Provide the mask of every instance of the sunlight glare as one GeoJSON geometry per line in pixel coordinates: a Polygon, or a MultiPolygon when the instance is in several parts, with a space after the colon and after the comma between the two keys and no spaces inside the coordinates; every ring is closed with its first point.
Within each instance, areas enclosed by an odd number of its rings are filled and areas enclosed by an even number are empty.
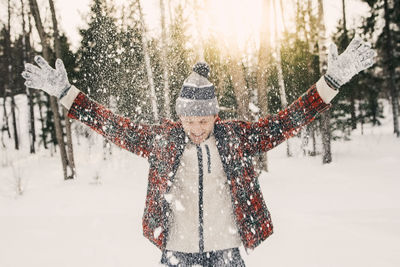
{"type": "Polygon", "coordinates": [[[207,19],[207,23],[203,27],[203,35],[207,36],[209,33],[213,33],[224,41],[227,42],[236,44],[240,47],[244,46],[260,29],[261,21],[261,8],[262,0],[252,0],[248,1],[234,0],[220,0],[218,1],[208,1],[208,5],[205,10],[207,19]]]}
{"type": "MultiPolygon", "coordinates": [[[[233,45],[237,45],[239,49],[244,49],[246,46],[255,44],[257,47],[260,39],[262,20],[262,10],[263,0],[249,0],[245,1],[241,0],[220,0],[216,1],[206,1],[209,3],[205,8],[205,19],[201,21],[201,34],[205,37],[213,33],[223,42],[233,45]]],[[[268,24],[270,36],[267,38],[273,41],[274,39],[274,13],[271,7],[268,13],[268,24]]],[[[278,19],[278,35],[280,35],[283,30],[283,23],[280,12],[280,7],[278,3],[277,9],[278,19]]]]}

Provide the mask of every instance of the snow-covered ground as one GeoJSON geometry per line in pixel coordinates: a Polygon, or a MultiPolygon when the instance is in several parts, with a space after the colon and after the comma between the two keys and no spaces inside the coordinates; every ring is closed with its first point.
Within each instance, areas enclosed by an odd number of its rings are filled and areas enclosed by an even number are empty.
{"type": "MultiPolygon", "coordinates": [[[[81,137],[80,144],[74,146],[78,175],[78,179],[70,181],[63,181],[59,156],[51,157],[49,151],[42,151],[31,157],[25,150],[18,153],[0,149],[0,267],[92,267],[130,267],[134,266],[157,267],[162,253],[142,236],[141,221],[147,186],[147,161],[113,146],[110,159],[103,161],[102,138],[95,135],[91,145],[81,137]],[[21,196],[16,194],[16,177],[20,177],[24,192],[21,196]]],[[[269,153],[270,172],[262,174],[260,178],[263,193],[273,218],[275,233],[248,255],[242,248],[241,253],[248,267],[270,266],[279,267],[309,267],[400,266],[400,140],[393,137],[390,119],[386,119],[382,127],[376,128],[366,127],[364,135],[355,132],[350,142],[333,142],[333,164],[322,165],[320,157],[313,158],[301,156],[297,139],[293,139],[294,157],[286,158],[286,145],[281,145],[269,153]]]]}

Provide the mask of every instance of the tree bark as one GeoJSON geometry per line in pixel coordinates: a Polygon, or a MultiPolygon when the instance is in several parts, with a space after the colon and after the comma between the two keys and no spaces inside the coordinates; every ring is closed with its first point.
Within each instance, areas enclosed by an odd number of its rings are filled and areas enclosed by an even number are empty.
{"type": "Polygon", "coordinates": [[[41,123],[41,125],[42,135],[41,135],[44,148],[47,149],[48,149],[47,144],[45,132],[45,120],[43,114],[42,96],[40,93],[36,95],[38,103],[39,111],[39,115],[41,123]]]}
{"type": "Polygon", "coordinates": [[[159,117],[157,105],[157,99],[155,91],[154,80],[153,72],[151,66],[150,58],[147,40],[147,30],[146,30],[144,18],[142,10],[140,3],[140,0],[137,0],[137,6],[139,11],[140,17],[140,21],[142,33],[142,44],[145,61],[146,70],[147,74],[148,81],[150,88],[150,95],[152,106],[154,121],[157,122],[159,121],[159,117]]]}
{"type": "MultiPolygon", "coordinates": [[[[63,137],[63,131],[60,118],[56,97],[50,96],[50,103],[51,107],[54,117],[54,121],[57,141],[60,147],[60,151],[63,170],[64,180],[74,178],[67,174],[68,172],[67,168],[68,164],[68,160],[63,137]]],[[[47,36],[44,30],[40,16],[40,14],[36,0],[29,0],[31,12],[33,16],[35,21],[36,27],[38,31],[42,47],[43,53],[44,58],[49,62],[50,56],[49,45],[47,41],[47,36]]]]}
{"type": "Polygon", "coordinates": [[[249,105],[249,95],[246,84],[244,71],[243,70],[242,61],[239,56],[240,54],[237,46],[233,48],[234,51],[230,57],[229,68],[229,72],[231,75],[234,91],[238,109],[237,111],[238,119],[245,120],[250,120],[249,105]]]}
{"type": "Polygon", "coordinates": [[[285,32],[287,32],[287,28],[286,24],[285,15],[284,10],[285,12],[283,5],[283,0],[280,0],[280,9],[282,18],[283,30],[285,32]]]}
{"type": "Polygon", "coordinates": [[[161,57],[163,70],[164,90],[164,110],[167,118],[171,118],[170,103],[170,99],[169,80],[168,69],[167,48],[167,38],[165,22],[165,11],[164,0],[160,0],[161,23],[161,45],[162,43],[161,52],[161,57]]]}
{"type": "Polygon", "coordinates": [[[267,71],[270,59],[269,56],[269,51],[271,51],[271,43],[270,39],[269,39],[271,35],[269,23],[269,18],[270,0],[263,0],[262,9],[262,23],[260,35],[260,46],[258,55],[257,76],[257,89],[258,105],[260,109],[260,115],[264,116],[268,115],[268,99],[267,95],[268,91],[267,81],[268,73],[267,71]]]}
{"type": "Polygon", "coordinates": [[[3,122],[4,126],[2,128],[2,133],[7,130],[8,138],[11,138],[11,136],[9,124],[8,113],[6,105],[7,90],[6,86],[4,89],[3,102],[3,114],[4,112],[3,122]]]}
{"type": "MultiPolygon", "coordinates": [[[[324,13],[323,0],[318,0],[318,22],[319,34],[318,38],[319,54],[319,63],[320,73],[323,74],[326,72],[327,66],[327,48],[326,31],[324,17],[324,13]]],[[[332,111],[328,110],[321,114],[321,132],[323,148],[323,163],[326,164],[332,162],[331,147],[331,135],[330,124],[331,112],[332,111]]]]}
{"type": "Polygon", "coordinates": [[[8,21],[6,38],[5,43],[5,48],[7,63],[8,79],[7,86],[9,90],[10,94],[11,102],[11,110],[13,130],[14,141],[15,149],[19,151],[19,140],[17,126],[16,115],[15,111],[16,107],[15,99],[14,94],[15,96],[15,89],[13,83],[13,67],[12,62],[11,39],[11,22],[10,24],[11,18],[11,0],[8,0],[8,21]]]}
{"type": "MultiPolygon", "coordinates": [[[[10,130],[8,114],[7,107],[7,91],[8,93],[7,86],[7,82],[4,87],[3,102],[3,112],[4,114],[3,119],[2,134],[2,139],[4,131],[6,131],[9,139],[11,139],[11,134],[10,130]]],[[[3,139],[2,140],[3,144],[5,148],[5,145],[3,139]]],[[[7,36],[4,36],[5,39],[7,39],[7,36]]],[[[8,34],[7,32],[6,35],[8,34]]]]}
{"type": "MultiPolygon", "coordinates": [[[[276,47],[275,46],[276,58],[276,65],[278,76],[279,91],[280,93],[281,105],[282,109],[285,109],[288,105],[287,99],[286,96],[285,87],[282,68],[281,52],[281,48],[280,39],[278,32],[278,19],[277,4],[275,0],[273,4],[274,8],[275,29],[274,31],[276,47]]],[[[286,140],[287,152],[287,156],[290,157],[292,156],[290,148],[290,139],[286,140]]]]}
{"type": "MultiPolygon", "coordinates": [[[[70,172],[68,172],[69,174],[67,178],[69,179],[73,179],[74,178],[76,173],[74,160],[73,149],[71,129],[71,123],[68,117],[68,111],[66,108],[62,107],[62,111],[65,119],[65,123],[67,142],[67,168],[68,166],[70,172]]],[[[60,37],[58,28],[58,24],[55,11],[54,4],[53,0],[49,0],[49,4],[52,16],[53,30],[54,43],[55,47],[56,57],[61,59],[62,57],[61,46],[60,41],[60,37]]]]}
{"type": "MultiPolygon", "coordinates": [[[[44,149],[48,149],[45,136],[44,133],[45,124],[44,123],[43,113],[41,99],[41,94],[43,93],[34,89],[30,89],[32,100],[36,98],[38,104],[39,112],[39,116],[41,124],[41,129],[43,134],[41,136],[43,144],[44,149]]],[[[29,33],[28,35],[30,41],[32,34],[33,30],[32,23],[32,17],[33,17],[30,9],[28,9],[28,14],[27,18],[28,18],[29,33]]],[[[28,45],[29,43],[29,53],[31,52],[32,48],[29,40],[28,45]]],[[[34,113],[33,108],[33,104],[32,107],[32,113],[34,113]]],[[[29,54],[29,59],[31,59],[30,55],[29,54]]]]}
{"type": "MultiPolygon", "coordinates": [[[[312,3],[313,5],[313,0],[307,0],[307,7],[308,23],[306,21],[304,17],[304,25],[308,24],[308,25],[309,29],[308,31],[305,31],[306,41],[309,46],[309,50],[312,54],[316,52],[315,48],[316,38],[316,34],[318,31],[317,27],[315,24],[313,12],[313,8],[312,3]]],[[[309,70],[311,70],[312,69],[311,62],[309,65],[309,70]]]]}
{"type": "MultiPolygon", "coordinates": [[[[262,22],[260,36],[260,46],[258,55],[257,76],[256,75],[257,83],[257,98],[258,106],[260,110],[260,116],[264,117],[268,115],[268,92],[269,88],[267,83],[268,71],[267,71],[270,59],[271,43],[270,37],[271,35],[269,19],[270,1],[272,0],[263,0],[262,5],[262,22]]],[[[268,157],[267,152],[261,154],[259,160],[258,164],[258,168],[264,171],[268,172],[268,157]]]]}
{"type": "MultiPolygon", "coordinates": [[[[350,106],[351,122],[351,126],[353,130],[357,128],[356,108],[355,107],[355,93],[354,88],[349,88],[350,92],[350,106]]],[[[347,22],[346,15],[346,4],[345,0],[342,0],[342,7],[343,25],[344,43],[346,46],[350,43],[349,42],[347,27],[346,20],[347,22]]]]}
{"type": "MultiPolygon", "coordinates": [[[[314,55],[314,54],[318,53],[316,44],[318,40],[318,35],[317,37],[318,29],[318,25],[316,25],[313,13],[313,0],[307,0],[307,13],[309,18],[308,23],[309,31],[305,32],[305,36],[309,36],[306,38],[309,48],[309,52],[314,55]]],[[[302,135],[308,140],[303,141],[308,143],[310,134],[311,135],[312,147],[311,151],[306,147],[306,155],[312,156],[316,156],[316,133],[317,127],[315,127],[315,121],[314,123],[306,126],[302,131],[306,131],[306,133],[302,135]]],[[[313,64],[312,66],[312,61],[309,61],[307,66],[310,73],[314,73],[315,71],[313,64]]],[[[304,21],[304,25],[308,22],[304,21]]]]}
{"type": "MultiPolygon", "coordinates": [[[[28,103],[28,113],[30,144],[30,152],[31,154],[35,153],[36,134],[35,127],[34,105],[33,102],[33,91],[31,88],[25,87],[28,103]]],[[[23,64],[25,65],[25,63],[29,60],[30,42],[28,36],[29,36],[27,32],[26,32],[25,9],[24,0],[20,0],[21,6],[22,28],[23,35],[22,38],[23,60],[23,64]]]]}

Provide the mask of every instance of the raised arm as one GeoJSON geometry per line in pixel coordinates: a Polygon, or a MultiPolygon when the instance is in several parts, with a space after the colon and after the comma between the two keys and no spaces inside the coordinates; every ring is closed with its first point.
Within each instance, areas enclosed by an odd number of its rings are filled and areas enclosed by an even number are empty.
{"type": "Polygon", "coordinates": [[[54,70],[42,57],[38,56],[34,58],[39,67],[28,63],[25,66],[25,71],[21,74],[26,80],[25,85],[32,88],[41,89],[51,95],[58,97],[61,103],[68,111],[68,117],[73,118],[82,122],[118,146],[143,157],[148,157],[151,151],[152,141],[154,137],[160,130],[160,126],[134,123],[127,118],[114,114],[108,109],[92,100],[69,83],[64,65],[59,58],[56,62],[56,67],[54,70]]]}
{"type": "Polygon", "coordinates": [[[294,135],[305,125],[313,121],[318,114],[330,108],[331,104],[324,102],[319,92],[322,87],[326,90],[330,90],[324,93],[328,95],[331,94],[335,96],[337,92],[330,88],[322,78],[300,97],[284,110],[282,110],[276,114],[267,116],[259,119],[257,122],[237,121],[232,122],[234,128],[241,138],[241,142],[244,147],[244,152],[247,154],[252,155],[270,150],[294,135]]]}
{"type": "Polygon", "coordinates": [[[340,55],[338,55],[336,46],[332,45],[330,49],[327,72],[320,80],[289,106],[275,115],[265,117],[254,123],[250,122],[234,122],[234,128],[240,135],[245,148],[245,152],[251,154],[268,151],[294,135],[305,125],[313,121],[319,113],[323,112],[331,106],[330,102],[340,90],[337,90],[359,72],[373,65],[375,60],[376,52],[372,50],[370,44],[364,42],[358,38],[354,38],[345,51],[340,55]]]}

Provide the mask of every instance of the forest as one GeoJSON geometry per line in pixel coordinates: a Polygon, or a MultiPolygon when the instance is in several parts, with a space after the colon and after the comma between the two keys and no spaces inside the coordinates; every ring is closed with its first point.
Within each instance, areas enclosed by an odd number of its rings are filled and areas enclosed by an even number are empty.
{"type": "MultiPolygon", "coordinates": [[[[81,40],[77,50],[72,52],[68,38],[60,29],[58,20],[62,15],[62,9],[57,14],[52,0],[39,6],[36,0],[2,0],[2,9],[7,11],[7,19],[0,26],[0,91],[2,115],[0,144],[2,151],[20,149],[19,140],[21,135],[29,135],[30,154],[39,150],[60,148],[65,179],[74,177],[71,123],[66,117],[66,112],[55,99],[37,90],[25,87],[21,75],[25,62],[33,62],[33,57],[40,54],[53,65],[56,58],[63,59],[71,81],[81,90],[100,103],[133,120],[148,123],[158,123],[163,118],[177,119],[174,108],[174,104],[184,79],[190,73],[192,65],[198,61],[207,61],[211,68],[210,80],[216,87],[218,100],[221,107],[220,118],[225,119],[242,119],[254,121],[263,116],[274,113],[284,108],[298,97],[325,72],[327,63],[327,47],[330,42],[336,43],[341,53],[356,35],[372,43],[378,54],[377,62],[373,67],[359,75],[341,89],[340,95],[334,100],[332,109],[302,131],[298,138],[303,138],[304,152],[310,156],[321,155],[324,163],[332,162],[330,142],[337,139],[350,139],[352,132],[363,129],[365,123],[379,127],[382,116],[381,99],[386,99],[392,104],[393,132],[399,138],[399,73],[400,1],[380,0],[364,0],[370,10],[357,26],[349,27],[346,18],[346,0],[342,0],[342,14],[333,36],[327,36],[324,18],[323,0],[292,1],[292,9],[286,8],[287,3],[280,0],[265,0],[260,2],[260,26],[253,28],[259,31],[243,37],[225,38],[204,21],[211,20],[207,11],[213,7],[208,1],[159,1],[159,31],[155,34],[149,34],[140,1],[136,0],[119,5],[107,0],[92,0],[87,20],[87,27],[79,30],[81,40]],[[29,101],[29,133],[18,132],[18,107],[15,103],[15,98],[23,94],[29,101]],[[322,139],[322,148],[317,152],[316,143],[322,139]]],[[[235,28],[240,15],[233,14],[225,19],[235,28]]],[[[287,154],[291,154],[289,142],[287,142],[287,154]]],[[[267,170],[266,162],[262,168],[267,170]]]]}
{"type": "Polygon", "coordinates": [[[375,64],[357,75],[339,89],[340,93],[332,100],[330,109],[320,114],[293,137],[271,151],[256,154],[251,160],[256,167],[257,185],[264,196],[274,222],[274,235],[253,252],[239,248],[247,266],[380,266],[395,267],[400,265],[398,250],[400,211],[399,193],[400,139],[399,113],[400,55],[400,0],[245,0],[117,0],[0,0],[0,267],[94,266],[101,267],[156,266],[161,252],[142,236],[142,213],[146,193],[151,191],[146,177],[150,162],[119,148],[79,122],[68,117],[69,112],[57,98],[37,89],[26,87],[22,74],[26,63],[35,63],[34,57],[40,55],[54,68],[57,57],[63,60],[68,75],[69,82],[89,97],[115,113],[141,125],[158,125],[167,120],[180,121],[174,107],[183,84],[197,62],[207,62],[210,67],[209,79],[214,86],[219,105],[219,117],[224,121],[238,120],[255,122],[285,109],[318,81],[327,72],[329,46],[334,42],[340,55],[356,36],[371,44],[377,54],[375,64]],[[73,17],[62,8],[67,2],[81,17],[73,17]]]}

